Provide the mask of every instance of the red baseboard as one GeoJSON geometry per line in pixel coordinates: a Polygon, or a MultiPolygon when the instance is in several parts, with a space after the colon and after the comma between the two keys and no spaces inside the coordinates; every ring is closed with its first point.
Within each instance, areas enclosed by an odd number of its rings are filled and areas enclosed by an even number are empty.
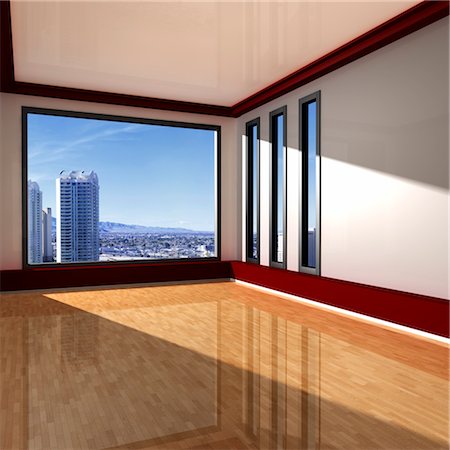
{"type": "Polygon", "coordinates": [[[236,261],[201,261],[199,262],[186,262],[101,266],[86,266],[58,268],[40,268],[20,270],[8,270],[0,271],[0,290],[5,291],[93,286],[138,283],[185,281],[232,278],[323,303],[445,337],[449,336],[449,301],[442,299],[397,291],[279,269],[236,261]]]}
{"type": "Polygon", "coordinates": [[[375,287],[344,281],[310,275],[237,261],[232,261],[231,265],[234,278],[261,286],[363,314],[445,337],[449,337],[449,301],[442,299],[375,287]]]}
{"type": "Polygon", "coordinates": [[[74,287],[142,283],[163,282],[226,278],[232,278],[231,267],[228,262],[214,261],[184,262],[101,266],[82,266],[70,268],[38,268],[19,270],[5,270],[0,272],[0,291],[10,291],[34,289],[44,289],[74,287]]]}

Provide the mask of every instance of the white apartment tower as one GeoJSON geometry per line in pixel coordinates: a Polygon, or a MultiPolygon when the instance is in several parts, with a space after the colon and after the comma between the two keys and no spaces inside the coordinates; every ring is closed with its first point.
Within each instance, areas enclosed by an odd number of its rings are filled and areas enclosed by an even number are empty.
{"type": "Polygon", "coordinates": [[[37,183],[30,180],[28,180],[28,264],[42,263],[42,193],[37,183]]]}
{"type": "Polygon", "coordinates": [[[57,209],[56,213],[57,225],[57,261],[61,263],[83,261],[99,261],[99,189],[98,178],[95,172],[73,171],[69,173],[62,171],[56,181],[56,191],[57,209]]]}
{"type": "Polygon", "coordinates": [[[42,212],[42,246],[43,262],[52,262],[53,260],[52,232],[52,212],[51,208],[48,208],[42,212]]]}

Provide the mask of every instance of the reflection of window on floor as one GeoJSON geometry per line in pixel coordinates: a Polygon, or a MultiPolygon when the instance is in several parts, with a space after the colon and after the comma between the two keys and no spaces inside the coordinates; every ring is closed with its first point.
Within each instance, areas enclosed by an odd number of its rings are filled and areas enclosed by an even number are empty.
{"type": "Polygon", "coordinates": [[[319,354],[320,336],[317,332],[253,308],[247,308],[244,330],[245,360],[243,408],[247,434],[259,447],[283,449],[288,448],[316,448],[319,442],[320,388],[320,358],[319,354]]]}
{"type": "Polygon", "coordinates": [[[86,313],[79,313],[61,317],[61,358],[62,362],[80,363],[89,362],[97,358],[98,338],[98,317],[94,315],[86,313]]]}

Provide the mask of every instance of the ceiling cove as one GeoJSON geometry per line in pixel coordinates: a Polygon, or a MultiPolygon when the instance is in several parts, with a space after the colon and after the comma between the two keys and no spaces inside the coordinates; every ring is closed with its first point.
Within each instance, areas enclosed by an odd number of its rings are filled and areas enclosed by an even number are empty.
{"type": "MultiPolygon", "coordinates": [[[[234,3],[241,8],[242,17],[252,18],[233,34],[229,15],[237,12],[228,8],[225,3],[197,4],[196,8],[207,8],[201,12],[187,9],[191,16],[191,24],[185,29],[186,33],[195,25],[200,31],[191,30],[192,34],[186,48],[194,47],[193,53],[210,54],[213,62],[204,61],[187,73],[188,60],[180,61],[180,53],[174,53],[179,41],[170,43],[167,61],[163,61],[161,52],[160,65],[153,72],[159,76],[153,80],[156,92],[174,93],[174,97],[145,96],[143,90],[139,95],[122,92],[135,85],[124,75],[128,83],[115,91],[115,84],[109,85],[108,90],[90,89],[93,85],[86,67],[86,56],[72,40],[64,43],[63,50],[53,41],[53,45],[32,47],[29,25],[36,21],[27,16],[28,10],[20,12],[20,5],[31,5],[35,2],[11,2],[7,0],[0,2],[1,65],[0,88],[2,92],[165,110],[230,117],[238,117],[265,103],[289,92],[430,24],[449,14],[449,1],[429,1],[403,3],[403,8],[414,5],[379,25],[324,54],[319,45],[314,51],[320,55],[306,64],[298,64],[299,69],[290,72],[276,81],[255,90],[262,83],[258,78],[258,68],[265,64],[260,55],[269,54],[268,61],[272,65],[274,57],[283,60],[279,65],[282,69],[284,60],[297,61],[296,55],[297,47],[289,46],[286,40],[290,36],[278,33],[272,49],[270,39],[257,39],[262,33],[256,26],[259,22],[267,24],[263,16],[269,11],[258,9],[259,3],[234,3]],[[242,49],[244,80],[240,86],[234,90],[227,88],[221,89],[216,81],[223,78],[224,87],[236,84],[231,71],[226,67],[221,67],[214,50],[229,52],[233,45],[238,45],[243,40],[252,44],[242,49]],[[204,37],[210,36],[217,17],[226,17],[226,30],[213,31],[219,34],[215,46],[210,43],[204,43],[204,37]],[[61,64],[60,78],[46,82],[51,78],[48,74],[53,72],[55,61],[61,64]],[[195,98],[206,101],[180,100],[187,92],[196,93],[195,98]],[[170,57],[180,65],[178,73],[174,71],[170,57]],[[26,31],[22,35],[14,30],[15,25],[26,31]],[[188,78],[184,86],[180,82],[184,72],[188,78]],[[72,70],[79,77],[66,77],[72,70]],[[220,99],[220,104],[212,104],[209,100],[220,99]],[[49,64],[41,64],[41,56],[49,64]],[[250,66],[244,62],[246,58],[250,60],[250,66]],[[240,92],[249,95],[238,96],[240,92]]],[[[47,25],[46,32],[59,37],[60,29],[52,30],[70,11],[63,8],[47,25]]],[[[127,35],[129,24],[125,19],[115,23],[116,17],[112,14],[110,21],[112,30],[119,29],[118,34],[127,35]]],[[[159,19],[164,25],[171,25],[174,15],[170,7],[162,7],[159,19]]],[[[114,61],[111,56],[104,60],[94,51],[88,54],[93,65],[96,57],[102,59],[103,69],[114,61]]],[[[289,17],[284,17],[279,10],[277,22],[281,28],[289,26],[289,17]]],[[[146,66],[129,59],[129,65],[142,74],[146,66]]],[[[36,2],[42,5],[63,5],[64,2],[36,2]]],[[[229,65],[236,58],[232,54],[225,62],[229,65]]],[[[142,77],[135,76],[136,85],[142,84],[142,77]]],[[[153,43],[152,51],[158,53],[158,44],[153,43]]],[[[99,42],[97,50],[104,48],[106,42],[99,42]]],[[[313,16],[324,7],[310,11],[313,16]]],[[[163,28],[156,30],[169,38],[163,28]]],[[[130,9],[128,20],[135,17],[130,9]]],[[[116,67],[118,71],[126,72],[126,68],[116,67]]],[[[80,3],[69,2],[72,8],[80,3]]],[[[93,34],[95,27],[93,22],[90,29],[93,34]]],[[[126,47],[121,50],[125,59],[126,47]]],[[[358,11],[349,9],[349,15],[358,11]]],[[[123,81],[117,79],[117,86],[123,81]]],[[[121,46],[119,41],[113,45],[121,46]]]]}

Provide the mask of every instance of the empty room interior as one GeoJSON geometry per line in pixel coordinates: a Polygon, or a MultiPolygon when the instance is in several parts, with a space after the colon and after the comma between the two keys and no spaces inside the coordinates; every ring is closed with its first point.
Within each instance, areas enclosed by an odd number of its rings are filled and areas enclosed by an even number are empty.
{"type": "Polygon", "coordinates": [[[449,1],[252,1],[1,0],[0,11],[0,450],[165,449],[239,449],[445,450],[449,448],[449,249],[449,1]]]}

